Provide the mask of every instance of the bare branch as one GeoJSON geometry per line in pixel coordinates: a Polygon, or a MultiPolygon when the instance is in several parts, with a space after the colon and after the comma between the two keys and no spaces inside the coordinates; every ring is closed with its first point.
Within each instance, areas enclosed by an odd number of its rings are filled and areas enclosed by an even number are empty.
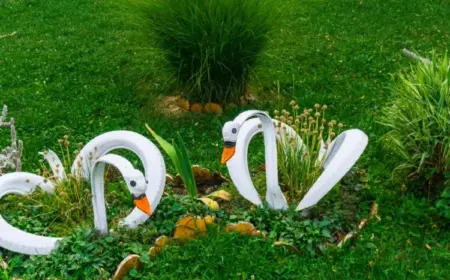
{"type": "Polygon", "coordinates": [[[7,114],[8,112],[6,104],[3,107],[2,113],[0,117],[0,127],[10,127],[11,142],[11,146],[7,147],[0,151],[0,177],[4,172],[6,170],[14,169],[17,171],[21,171],[22,169],[21,157],[23,150],[23,142],[19,140],[18,142],[14,123],[16,123],[12,117],[9,122],[6,122],[7,114]]]}
{"type": "Polygon", "coordinates": [[[424,58],[415,53],[404,48],[403,51],[404,54],[409,57],[414,59],[422,61],[425,64],[430,64],[431,62],[431,60],[427,58],[424,58]]]}

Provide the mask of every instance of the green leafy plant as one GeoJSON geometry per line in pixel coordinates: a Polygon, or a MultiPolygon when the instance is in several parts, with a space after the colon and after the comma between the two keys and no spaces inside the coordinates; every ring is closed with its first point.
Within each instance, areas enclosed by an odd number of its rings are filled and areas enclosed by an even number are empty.
{"type": "Polygon", "coordinates": [[[305,109],[301,111],[299,105],[294,101],[290,102],[291,110],[274,111],[274,118],[279,121],[276,127],[277,136],[285,140],[277,141],[278,159],[278,165],[281,182],[288,190],[290,199],[297,201],[307,192],[321,174],[322,170],[323,157],[320,153],[321,147],[326,152],[331,142],[342,127],[342,123],[338,123],[334,120],[327,122],[325,118],[325,114],[327,109],[326,105],[315,104],[314,109],[305,109]],[[287,127],[291,127],[300,137],[300,139],[288,133],[287,127]]]}
{"type": "Polygon", "coordinates": [[[450,219],[450,187],[446,187],[442,193],[441,194],[439,199],[438,199],[436,203],[436,207],[440,215],[445,218],[450,219]]]}
{"type": "Polygon", "coordinates": [[[97,234],[94,229],[86,228],[78,228],[71,235],[64,238],[59,244],[58,249],[48,256],[40,256],[31,258],[22,265],[25,271],[24,275],[29,279],[45,279],[48,277],[56,277],[60,279],[93,279],[94,274],[96,279],[105,279],[111,277],[117,266],[125,257],[132,253],[137,254],[146,255],[148,251],[149,247],[142,244],[137,244],[129,240],[129,235],[124,236],[117,234],[113,234],[105,238],[97,234]]]}
{"type": "Polygon", "coordinates": [[[390,130],[382,138],[385,147],[400,157],[402,161],[395,169],[401,180],[408,180],[413,179],[421,185],[426,193],[440,193],[445,183],[445,172],[449,171],[450,165],[450,90],[449,86],[450,72],[449,58],[445,55],[441,57],[434,56],[431,63],[424,63],[420,61],[412,65],[408,71],[402,71],[397,75],[398,79],[393,89],[394,98],[392,102],[384,108],[380,122],[390,130]]]}
{"type": "Polygon", "coordinates": [[[186,187],[188,194],[193,198],[197,198],[197,188],[192,168],[187,152],[186,148],[179,133],[177,135],[177,142],[173,141],[172,145],[157,134],[146,124],[147,129],[159,144],[164,151],[166,152],[172,161],[176,170],[180,175],[186,187]]]}
{"type": "Polygon", "coordinates": [[[168,61],[177,74],[179,80],[184,86],[190,100],[201,101],[213,101],[221,103],[230,100],[236,101],[245,93],[250,69],[254,66],[259,55],[266,45],[276,9],[271,0],[219,0],[215,1],[207,0],[157,0],[152,2],[150,19],[155,33],[168,61]]]}

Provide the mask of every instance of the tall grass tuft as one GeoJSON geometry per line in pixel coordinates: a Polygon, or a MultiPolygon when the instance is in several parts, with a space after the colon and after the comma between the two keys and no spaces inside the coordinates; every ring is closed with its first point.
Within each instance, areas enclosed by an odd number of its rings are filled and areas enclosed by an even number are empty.
{"type": "Polygon", "coordinates": [[[424,186],[423,191],[428,193],[439,192],[445,181],[445,176],[450,166],[450,90],[449,86],[450,72],[450,64],[447,54],[441,58],[434,56],[431,63],[419,62],[411,66],[409,70],[400,72],[397,76],[398,80],[393,88],[394,99],[391,104],[384,108],[381,121],[390,131],[382,138],[385,146],[396,154],[402,159],[402,163],[397,166],[395,174],[403,180],[409,181],[414,178],[424,186]]]}
{"type": "Polygon", "coordinates": [[[151,24],[169,63],[175,71],[179,81],[185,88],[188,98],[192,101],[208,102],[212,101],[220,103],[227,101],[238,101],[240,97],[244,95],[247,87],[250,69],[254,66],[258,57],[268,41],[268,35],[274,20],[275,7],[271,0],[152,0],[150,14],[151,24]]]}
{"type": "Polygon", "coordinates": [[[277,110],[274,111],[274,118],[279,121],[276,128],[278,137],[282,136],[283,141],[277,141],[278,166],[281,184],[288,191],[289,199],[296,202],[299,201],[315,182],[323,171],[323,167],[324,153],[320,153],[321,151],[326,152],[330,144],[343,127],[343,123],[337,123],[335,120],[327,121],[326,116],[327,105],[323,105],[315,104],[314,109],[308,108],[301,110],[299,106],[295,101],[291,101],[289,110],[284,109],[280,112],[277,110]],[[288,134],[286,127],[291,127],[296,132],[300,139],[288,134]]]}

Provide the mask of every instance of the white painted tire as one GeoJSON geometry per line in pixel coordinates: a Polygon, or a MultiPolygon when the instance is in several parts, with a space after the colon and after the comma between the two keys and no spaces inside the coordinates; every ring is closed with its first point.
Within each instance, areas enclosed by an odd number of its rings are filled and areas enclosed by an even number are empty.
{"type": "MultiPolygon", "coordinates": [[[[61,238],[46,237],[25,232],[12,226],[0,215],[0,246],[11,251],[28,255],[47,255],[56,248],[58,242],[61,238]]],[[[5,196],[10,194],[25,195],[34,191],[38,187],[49,193],[53,193],[54,189],[54,185],[49,181],[42,177],[34,174],[23,172],[8,173],[0,177],[0,199],[5,196]]]]}
{"type": "MultiPolygon", "coordinates": [[[[154,212],[162,197],[165,185],[166,174],[165,163],[162,155],[157,147],[147,138],[137,133],[129,131],[111,131],[98,136],[92,140],[82,149],[72,165],[72,174],[75,176],[79,175],[89,181],[92,169],[98,159],[106,155],[113,150],[122,149],[128,150],[136,154],[140,159],[144,168],[144,174],[147,186],[146,194],[150,202],[152,213],[154,212]]],[[[135,207],[134,209],[124,220],[122,224],[132,228],[134,228],[143,223],[150,217],[135,207]]]]}
{"type": "MultiPolygon", "coordinates": [[[[126,149],[132,151],[139,157],[143,164],[145,172],[142,176],[142,181],[146,182],[145,194],[150,200],[152,214],[156,209],[163,194],[165,183],[165,165],[163,157],[155,145],[145,137],[132,131],[115,131],[105,133],[93,139],[81,150],[72,167],[72,174],[75,176],[79,175],[88,181],[92,166],[98,163],[108,163],[118,166],[126,180],[131,176],[129,172],[131,164],[124,158],[114,155],[107,155],[110,151],[118,149],[126,149]]],[[[11,226],[0,215],[0,247],[19,253],[30,255],[46,255],[55,249],[60,238],[46,237],[27,233],[11,226]]],[[[55,187],[50,181],[34,174],[22,172],[16,172],[0,176],[0,199],[4,196],[10,194],[24,195],[33,191],[38,187],[51,194],[55,187]]],[[[61,162],[54,152],[50,151],[42,154],[48,162],[55,175],[55,180],[64,180],[66,176],[61,162]]],[[[120,224],[133,228],[145,222],[150,217],[136,208],[120,224]]],[[[106,213],[103,221],[96,220],[96,226],[106,221],[106,213]]],[[[103,166],[100,173],[103,181],[103,166]]],[[[103,191],[103,184],[99,190],[103,191]]],[[[100,194],[96,190],[94,194],[100,194]]]]}
{"type": "MultiPolygon", "coordinates": [[[[318,179],[300,202],[296,209],[298,211],[311,207],[318,203],[345,175],[352,167],[363,153],[368,143],[368,138],[366,134],[360,130],[356,129],[352,129],[343,132],[330,143],[328,150],[325,150],[323,144],[319,154],[319,160],[323,157],[325,157],[322,164],[324,169],[318,179]]],[[[262,200],[255,187],[252,181],[248,165],[248,147],[251,140],[256,134],[263,132],[259,118],[253,118],[243,122],[241,126],[237,137],[235,154],[227,163],[230,176],[239,193],[252,203],[258,206],[262,205],[262,200]]],[[[286,141],[281,137],[297,137],[297,141],[301,146],[302,141],[295,131],[290,126],[286,126],[286,134],[277,134],[277,141],[286,141]]],[[[279,121],[273,120],[276,125],[279,121]]]]}

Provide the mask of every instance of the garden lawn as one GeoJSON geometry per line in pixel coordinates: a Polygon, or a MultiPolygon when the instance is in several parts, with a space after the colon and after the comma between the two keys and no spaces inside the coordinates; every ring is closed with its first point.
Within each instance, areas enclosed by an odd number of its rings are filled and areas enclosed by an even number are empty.
{"type": "MultiPolygon", "coordinates": [[[[307,255],[278,257],[269,246],[263,246],[251,240],[220,236],[211,236],[183,248],[169,250],[153,261],[139,277],[171,279],[179,278],[234,279],[293,279],[445,279],[450,273],[450,262],[448,224],[437,218],[434,209],[426,201],[401,193],[399,185],[391,183],[390,176],[396,158],[381,151],[377,141],[384,132],[376,121],[381,108],[389,101],[391,75],[411,62],[400,53],[402,48],[414,49],[427,57],[432,48],[442,55],[450,41],[450,2],[431,0],[312,1],[300,0],[275,0],[279,9],[279,19],[269,45],[252,74],[251,86],[257,98],[256,107],[265,110],[282,109],[293,98],[303,106],[312,107],[315,103],[328,104],[330,114],[348,127],[360,128],[370,136],[369,146],[359,164],[368,170],[369,179],[361,209],[366,210],[369,201],[376,200],[380,208],[380,221],[372,221],[355,243],[341,251],[335,251],[313,258],[307,255]],[[276,81],[281,85],[277,93],[276,81]]],[[[18,136],[24,141],[24,169],[31,172],[39,167],[38,152],[46,148],[58,149],[57,140],[64,135],[70,135],[73,143],[86,142],[103,132],[119,129],[131,130],[147,135],[143,123],[147,123],[162,136],[170,140],[179,130],[190,152],[192,162],[227,173],[219,164],[222,143],[221,130],[223,123],[245,108],[227,112],[223,117],[188,115],[179,118],[167,117],[155,112],[155,96],[175,93],[173,79],[168,73],[161,53],[157,50],[147,18],[145,0],[94,1],[80,0],[16,1],[2,0],[0,4],[0,102],[9,105],[10,115],[16,119],[18,136]],[[13,36],[1,37],[12,32],[18,32],[13,36]]],[[[250,155],[251,165],[264,162],[262,151],[250,155]]],[[[0,147],[8,144],[8,130],[0,132],[0,147]]]]}

